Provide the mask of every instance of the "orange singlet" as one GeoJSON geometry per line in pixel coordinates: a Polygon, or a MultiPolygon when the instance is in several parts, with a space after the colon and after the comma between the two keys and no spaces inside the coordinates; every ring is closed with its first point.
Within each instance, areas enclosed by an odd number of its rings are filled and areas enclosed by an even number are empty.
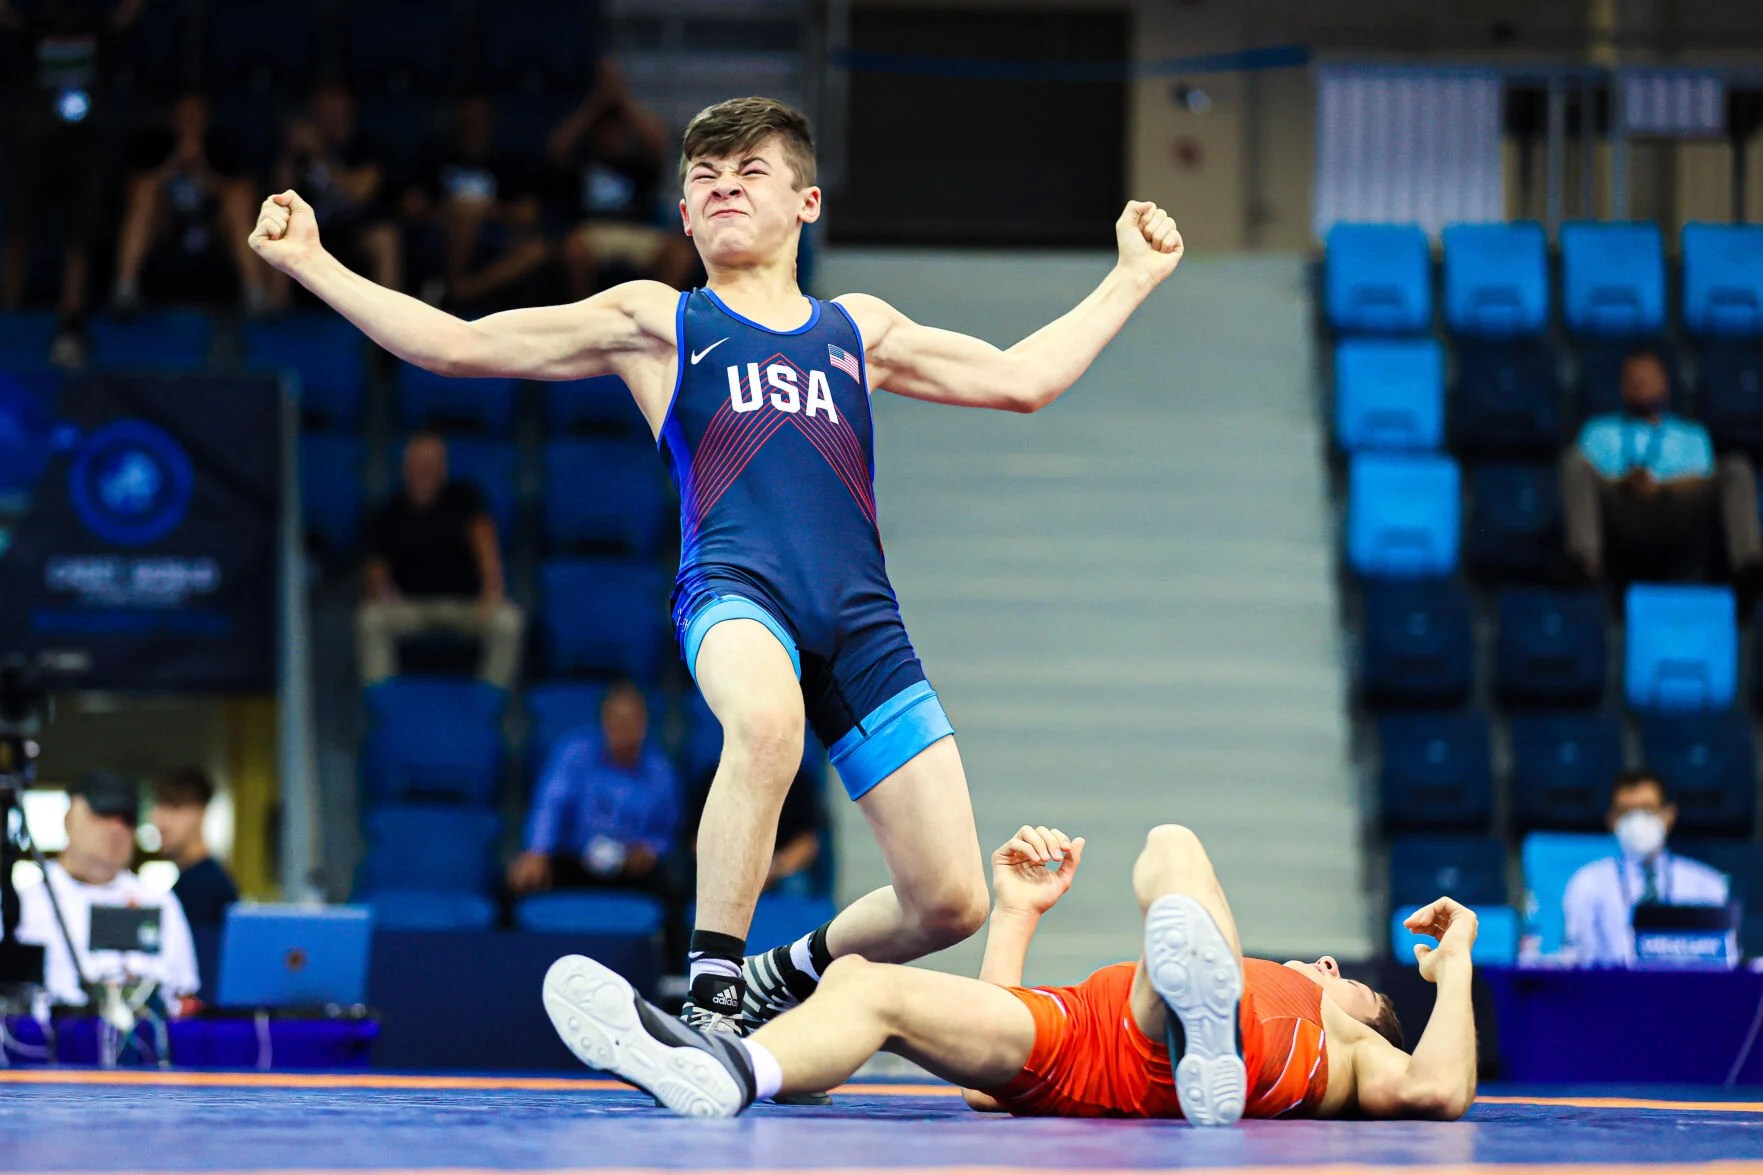
{"type": "MultiPolygon", "coordinates": [[[[1010,1113],[1029,1116],[1106,1117],[1181,1117],[1165,1042],[1149,1040],[1132,1019],[1129,998],[1135,964],[1124,962],[1104,967],[1075,987],[1009,988],[1033,1014],[1036,1027],[1035,1043],[1022,1072],[1000,1089],[988,1091],[1010,1113]]],[[[1245,1118],[1309,1117],[1323,1101],[1328,1078],[1326,1040],[1321,1021],[1321,988],[1302,975],[1269,961],[1245,959],[1245,993],[1239,1013],[1249,1085],[1245,1118]]]]}

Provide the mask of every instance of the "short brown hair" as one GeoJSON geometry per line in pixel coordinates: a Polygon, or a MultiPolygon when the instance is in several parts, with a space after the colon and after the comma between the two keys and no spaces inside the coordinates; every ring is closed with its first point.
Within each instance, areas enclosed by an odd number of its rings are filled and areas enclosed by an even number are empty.
{"type": "Polygon", "coordinates": [[[785,158],[793,173],[797,191],[815,185],[817,167],[811,130],[806,115],[772,98],[747,97],[727,100],[704,109],[691,120],[683,137],[679,176],[682,187],[694,161],[708,157],[720,157],[753,150],[772,135],[780,138],[785,158]]]}
{"type": "Polygon", "coordinates": [[[160,772],[152,781],[152,792],[155,803],[169,807],[206,806],[214,799],[215,788],[207,773],[199,767],[185,766],[160,772]]]}
{"type": "Polygon", "coordinates": [[[1377,1010],[1368,1025],[1398,1050],[1406,1051],[1404,1031],[1397,1015],[1393,1001],[1388,995],[1380,992],[1373,992],[1377,1010]]]}

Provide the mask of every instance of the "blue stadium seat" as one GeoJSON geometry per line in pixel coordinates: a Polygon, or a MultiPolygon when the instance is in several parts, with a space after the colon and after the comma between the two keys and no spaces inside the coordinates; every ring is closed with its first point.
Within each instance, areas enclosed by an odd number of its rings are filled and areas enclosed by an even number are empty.
{"type": "Polygon", "coordinates": [[[1644,718],[1641,725],[1644,761],[1664,779],[1679,810],[1677,832],[1684,834],[1751,836],[1755,824],[1757,780],[1754,738],[1749,718],[1739,712],[1696,715],[1654,715],[1644,718]]]}
{"type": "Polygon", "coordinates": [[[1600,701],[1605,687],[1607,655],[1605,635],[1607,624],[1604,596],[1597,590],[1557,591],[1538,589],[1504,589],[1497,598],[1498,630],[1496,657],[1496,691],[1507,705],[1589,705],[1600,701]]]}
{"type": "Polygon", "coordinates": [[[594,5],[571,0],[504,0],[496,5],[483,5],[479,35],[482,74],[492,89],[577,94],[587,91],[598,52],[595,43],[594,5]]]}
{"type": "Polygon", "coordinates": [[[300,475],[304,530],[318,540],[325,560],[340,564],[349,560],[356,551],[366,511],[363,480],[364,444],[356,437],[306,433],[300,437],[300,475]]]}
{"type": "Polygon", "coordinates": [[[1363,596],[1362,621],[1361,689],[1369,701],[1448,705],[1466,701],[1473,689],[1474,651],[1471,606],[1468,594],[1461,586],[1451,581],[1423,582],[1375,582],[1368,585],[1363,596]]]}
{"type": "Polygon", "coordinates": [[[540,567],[541,625],[551,673],[563,675],[622,672],[641,682],[655,681],[670,631],[667,610],[667,581],[659,569],[649,563],[607,559],[564,559],[547,562],[540,567]]]}
{"type": "MultiPolygon", "coordinates": [[[[486,509],[497,527],[499,539],[505,552],[513,543],[517,525],[519,448],[514,442],[478,437],[448,436],[446,440],[449,477],[473,484],[483,496],[486,509]]],[[[389,466],[398,480],[405,442],[400,441],[390,446],[387,451],[389,466]]]]}
{"type": "Polygon", "coordinates": [[[652,555],[659,547],[668,511],[660,464],[651,445],[635,440],[565,440],[548,442],[543,450],[544,486],[541,510],[545,540],[556,552],[611,547],[639,555],[652,555]]]}
{"type": "Polygon", "coordinates": [[[397,396],[401,421],[409,428],[460,428],[503,436],[509,432],[515,405],[515,381],[501,378],[457,379],[439,375],[408,364],[399,364],[397,380],[397,396]]]}
{"type": "MultiPolygon", "coordinates": [[[[605,682],[546,682],[523,690],[523,702],[529,721],[523,752],[530,777],[541,770],[559,741],[578,732],[599,733],[601,706],[608,688],[605,682]]],[[[666,695],[652,687],[644,691],[649,711],[649,725],[645,745],[660,750],[668,709],[666,695]]]]}
{"type": "Polygon", "coordinates": [[[1359,454],[1352,459],[1349,475],[1347,538],[1349,563],[1355,572],[1365,577],[1420,578],[1452,575],[1458,565],[1460,530],[1460,475],[1455,461],[1440,456],[1359,454]]]}
{"type": "Polygon", "coordinates": [[[104,315],[94,316],[89,323],[90,361],[94,367],[111,370],[164,372],[200,369],[207,366],[214,339],[213,322],[205,312],[186,310],[164,310],[138,314],[125,319],[104,315]]]}
{"type": "Polygon", "coordinates": [[[1601,827],[1608,804],[1610,784],[1623,766],[1622,725],[1619,717],[1609,712],[1586,715],[1513,715],[1509,721],[1513,824],[1520,832],[1538,829],[1591,831],[1601,827]]]}
{"type": "Polygon", "coordinates": [[[1432,326],[1431,248],[1424,231],[1416,225],[1338,223],[1326,234],[1324,266],[1325,306],[1330,325],[1339,332],[1397,334],[1424,332],[1432,326]]]}
{"type": "Polygon", "coordinates": [[[1549,311],[1549,291],[1546,236],[1540,224],[1526,221],[1503,224],[1460,224],[1447,226],[1442,233],[1444,280],[1444,311],[1447,328],[1455,334],[1494,337],[1535,336],[1547,330],[1549,311]]]}
{"type": "Polygon", "coordinates": [[[416,931],[482,930],[494,927],[497,909],[491,898],[475,893],[447,890],[386,889],[374,892],[364,903],[371,909],[375,930],[416,931]]]}
{"type": "Polygon", "coordinates": [[[450,7],[425,0],[352,0],[342,8],[341,28],[345,79],[356,91],[438,91],[458,78],[462,70],[457,51],[460,31],[449,15],[450,7]]]}
{"type": "Polygon", "coordinates": [[[548,430],[555,435],[580,431],[648,437],[648,427],[623,381],[614,375],[583,380],[546,383],[542,385],[548,430]]]}
{"type": "Polygon", "coordinates": [[[1722,710],[1733,705],[1737,682],[1737,632],[1734,594],[1727,588],[1636,584],[1628,590],[1626,603],[1627,637],[1625,680],[1627,701],[1638,710],[1669,712],[1722,710]]]}
{"type": "Polygon", "coordinates": [[[1680,839],[1673,841],[1672,852],[1699,861],[1727,875],[1730,897],[1742,904],[1743,912],[1740,934],[1742,953],[1749,958],[1763,956],[1763,844],[1753,841],[1688,840],[1680,839]]]}
{"type": "Polygon", "coordinates": [[[1651,222],[1601,223],[1580,221],[1563,225],[1559,232],[1563,277],[1563,317],[1571,334],[1615,338],[1653,337],[1661,333],[1665,325],[1665,272],[1662,238],[1657,224],[1651,222]]]}
{"type": "Polygon", "coordinates": [[[1471,469],[1469,520],[1464,536],[1466,562],[1475,574],[1494,580],[1545,578],[1562,561],[1562,512],[1558,471],[1555,466],[1494,462],[1471,469]]]}
{"type": "Polygon", "coordinates": [[[0,366],[31,369],[43,367],[47,363],[49,351],[57,329],[58,317],[53,311],[12,310],[0,312],[0,366]]]}
{"type": "Polygon", "coordinates": [[[1453,450],[1492,454],[1556,454],[1561,444],[1564,428],[1561,394],[1554,351],[1543,341],[1525,341],[1492,343],[1464,341],[1457,347],[1457,377],[1450,429],[1453,450]]]}
{"type": "Polygon", "coordinates": [[[665,915],[662,903],[656,898],[640,892],[600,891],[541,893],[522,899],[515,907],[515,921],[521,929],[538,932],[649,937],[661,933],[665,915]]]}
{"type": "Polygon", "coordinates": [[[1447,895],[1471,907],[1507,903],[1506,850],[1501,838],[1434,834],[1393,838],[1389,845],[1390,893],[1392,905],[1401,911],[1425,904],[1447,895]]]}
{"type": "Polygon", "coordinates": [[[363,334],[347,320],[335,314],[291,315],[271,321],[249,321],[242,328],[246,366],[254,370],[290,369],[299,377],[301,416],[330,428],[353,429],[358,423],[367,374],[363,334]]]}
{"type": "Polygon", "coordinates": [[[1543,956],[1557,955],[1562,948],[1564,924],[1562,901],[1568,881],[1580,868],[1597,860],[1616,856],[1620,850],[1615,838],[1606,833],[1534,832],[1523,838],[1521,854],[1529,932],[1537,936],[1536,950],[1543,956]]]}
{"type": "MultiPolygon", "coordinates": [[[[1505,905],[1472,905],[1478,921],[1477,938],[1471,952],[1472,961],[1478,966],[1509,967],[1517,962],[1520,921],[1516,909],[1505,905]]],[[[1402,923],[1412,910],[1398,908],[1391,917],[1391,945],[1393,956],[1400,962],[1412,962],[1414,958],[1413,946],[1421,944],[1432,946],[1437,944],[1433,938],[1412,934],[1402,923]]]]}
{"type": "Polygon", "coordinates": [[[772,893],[759,897],[747,937],[748,952],[760,952],[795,940],[824,924],[837,914],[837,908],[829,898],[772,893]]]}
{"type": "Polygon", "coordinates": [[[1377,721],[1382,755],[1379,776],[1384,826],[1396,830],[1483,831],[1492,819],[1493,799],[1488,720],[1481,712],[1387,716],[1377,721]]]}
{"type": "Polygon", "coordinates": [[[1763,226],[1691,223],[1682,229],[1683,322],[1687,330],[1696,335],[1755,338],[1763,335],[1763,226]]]}
{"type": "Polygon", "coordinates": [[[1707,345],[1697,355],[1696,409],[1698,417],[1705,423],[1718,450],[1739,449],[1756,458],[1763,457],[1763,345],[1742,343],[1718,342],[1707,345]]]}
{"type": "Polygon", "coordinates": [[[1444,434],[1444,360],[1440,346],[1435,340],[1390,340],[1365,338],[1341,340],[1335,350],[1335,440],[1345,451],[1382,450],[1431,450],[1441,446],[1444,434]]]}
{"type": "Polygon", "coordinates": [[[506,692],[482,681],[438,678],[392,678],[369,687],[363,695],[373,723],[363,748],[362,760],[367,794],[376,800],[426,799],[445,798],[480,804],[491,803],[503,770],[505,752],[500,726],[507,702],[506,692]]]}
{"type": "Polygon", "coordinates": [[[376,894],[390,890],[457,891],[486,894],[494,884],[497,842],[501,832],[501,821],[493,812],[479,808],[433,805],[384,805],[370,811],[365,822],[367,849],[360,868],[357,893],[376,894]]]}
{"type": "MultiPolygon", "coordinates": [[[[271,0],[215,0],[208,8],[202,58],[209,88],[224,94],[215,103],[217,111],[226,109],[236,97],[233,91],[249,91],[259,95],[304,94],[311,84],[322,55],[319,48],[321,20],[287,21],[285,7],[271,0]]],[[[278,104],[286,109],[286,99],[278,96],[278,104]]]]}

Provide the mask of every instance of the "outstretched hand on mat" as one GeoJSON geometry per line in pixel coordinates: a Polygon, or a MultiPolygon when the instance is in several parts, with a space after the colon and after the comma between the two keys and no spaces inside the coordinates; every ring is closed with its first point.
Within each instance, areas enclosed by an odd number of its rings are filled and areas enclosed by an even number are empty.
{"type": "Polygon", "coordinates": [[[1051,908],[1068,891],[1082,856],[1084,838],[1071,839],[1057,829],[1025,825],[992,855],[993,883],[996,904],[1002,910],[1038,915],[1051,908]],[[1056,870],[1046,868],[1053,861],[1059,862],[1056,870]]]}
{"type": "Polygon", "coordinates": [[[1479,921],[1473,911],[1448,897],[1442,897],[1433,903],[1411,914],[1404,922],[1405,927],[1414,933],[1433,937],[1438,945],[1415,944],[1414,951],[1421,975],[1429,982],[1437,982],[1438,969],[1448,960],[1456,959],[1469,960],[1477,935],[1479,921]]]}
{"type": "Polygon", "coordinates": [[[1154,286],[1172,273],[1181,259],[1184,249],[1183,241],[1176,222],[1163,210],[1152,202],[1134,201],[1127,204],[1115,225],[1120,267],[1147,276],[1154,286]]]}
{"type": "Polygon", "coordinates": [[[311,206],[294,191],[290,189],[271,196],[261,204],[259,219],[249,239],[252,249],[278,270],[291,274],[301,265],[321,251],[318,226],[311,206]]]}

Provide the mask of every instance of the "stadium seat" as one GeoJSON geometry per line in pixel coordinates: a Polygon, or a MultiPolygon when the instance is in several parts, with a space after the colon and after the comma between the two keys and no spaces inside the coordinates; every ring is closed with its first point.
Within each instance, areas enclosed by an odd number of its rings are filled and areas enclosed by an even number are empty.
{"type": "Polygon", "coordinates": [[[1687,330],[1696,335],[1753,338],[1763,335],[1763,226],[1691,223],[1682,229],[1682,319],[1687,330]]]}
{"type": "Polygon", "coordinates": [[[58,324],[57,315],[51,311],[11,310],[0,312],[0,366],[32,369],[45,367],[58,324]]]}
{"type": "Polygon", "coordinates": [[[548,430],[553,434],[584,432],[633,435],[648,438],[648,427],[623,381],[615,376],[603,376],[585,380],[549,382],[542,385],[548,430]]]}
{"type": "Polygon", "coordinates": [[[1665,327],[1665,274],[1663,245],[1659,227],[1653,222],[1603,223],[1579,221],[1563,225],[1558,235],[1562,257],[1563,315],[1569,331],[1575,335],[1614,338],[1654,337],[1665,327]]]}
{"type": "MultiPolygon", "coordinates": [[[[512,546],[518,522],[518,471],[520,452],[515,442],[477,437],[448,436],[446,440],[449,477],[473,484],[483,497],[486,508],[498,529],[498,536],[505,552],[512,546]]],[[[400,468],[405,442],[399,441],[387,449],[388,464],[396,481],[401,480],[400,468]]]]}
{"type": "Polygon", "coordinates": [[[1492,820],[1493,800],[1488,721],[1483,713],[1465,713],[1386,716],[1378,721],[1381,761],[1379,776],[1384,824],[1394,830],[1483,831],[1492,820]]]}
{"type": "Polygon", "coordinates": [[[1707,427],[1717,450],[1738,449],[1756,458],[1763,458],[1763,345],[1752,343],[1716,342],[1706,346],[1697,354],[1696,413],[1707,427]]]}
{"type": "Polygon", "coordinates": [[[1541,225],[1529,221],[1501,224],[1455,224],[1442,231],[1445,323],[1453,334],[1498,337],[1541,335],[1548,326],[1549,311],[1547,240],[1541,225]]]}
{"type": "MultiPolygon", "coordinates": [[[[529,687],[523,691],[523,703],[529,720],[523,751],[530,777],[541,770],[559,741],[579,730],[599,735],[601,708],[608,686],[599,682],[550,682],[529,687]]],[[[649,711],[649,725],[645,745],[660,750],[668,707],[666,696],[658,689],[652,687],[644,692],[649,711]]]]}
{"type": "Polygon", "coordinates": [[[478,680],[436,678],[391,678],[369,687],[364,694],[372,725],[362,752],[367,794],[375,800],[422,800],[442,798],[481,804],[491,803],[503,770],[504,750],[500,726],[507,702],[506,691],[478,680]]]}
{"type": "Polygon", "coordinates": [[[104,315],[94,316],[89,322],[90,360],[93,367],[112,370],[164,372],[200,369],[207,365],[214,338],[213,322],[205,312],[190,310],[164,310],[137,314],[125,319],[104,315]]]}
{"type": "Polygon", "coordinates": [[[1368,585],[1363,595],[1362,622],[1361,690],[1369,701],[1445,705],[1465,702],[1473,689],[1473,637],[1471,603],[1467,592],[1454,581],[1424,582],[1375,582],[1368,585]]]}
{"type": "Polygon", "coordinates": [[[300,477],[304,528],[308,536],[318,539],[321,554],[327,562],[342,565],[355,554],[366,509],[363,481],[364,445],[357,437],[304,433],[300,440],[300,477]]]}
{"type": "Polygon", "coordinates": [[[1509,720],[1512,816],[1516,830],[1591,831],[1601,827],[1608,804],[1610,785],[1623,766],[1622,724],[1617,714],[1601,713],[1586,715],[1513,715],[1509,720]]]}
{"type": "Polygon", "coordinates": [[[605,559],[561,559],[546,563],[540,568],[541,622],[550,672],[566,676],[584,673],[625,673],[641,682],[655,681],[670,631],[667,613],[667,582],[661,571],[650,563],[605,559]]]}
{"type": "Polygon", "coordinates": [[[1667,712],[1724,710],[1733,704],[1737,683],[1737,633],[1734,596],[1730,588],[1636,584],[1628,590],[1626,602],[1627,637],[1625,683],[1627,700],[1636,710],[1667,712]]]}
{"type": "MultiPolygon", "coordinates": [[[[1510,967],[1517,962],[1520,920],[1516,909],[1506,905],[1481,905],[1470,904],[1477,916],[1478,928],[1476,940],[1471,952],[1471,959],[1478,966],[1510,967]]],[[[1399,908],[1392,914],[1391,931],[1391,948],[1396,961],[1406,963],[1414,961],[1414,945],[1437,945],[1434,939],[1412,933],[1402,924],[1411,910],[1399,908]]]]}
{"type": "Polygon", "coordinates": [[[1562,560],[1562,513],[1559,476],[1556,466],[1492,462],[1470,470],[1470,505],[1464,539],[1466,563],[1475,574],[1491,580],[1544,579],[1562,560]]]}
{"type": "Polygon", "coordinates": [[[1455,451],[1493,455],[1556,454],[1562,442],[1564,427],[1555,353],[1542,341],[1487,342],[1465,341],[1456,348],[1457,378],[1450,425],[1451,446],[1455,451]]]}
{"type": "Polygon", "coordinates": [[[425,163],[424,153],[434,149],[438,131],[437,102],[431,95],[410,93],[370,94],[362,98],[359,104],[358,125],[362,134],[373,142],[384,155],[384,163],[393,176],[407,176],[425,163]]]}
{"type": "Polygon", "coordinates": [[[1434,450],[1442,445],[1444,433],[1444,360],[1440,345],[1433,340],[1355,338],[1341,341],[1335,350],[1335,439],[1340,448],[1350,452],[1369,450],[1434,450]]]}
{"type": "Polygon", "coordinates": [[[433,805],[384,805],[370,811],[365,822],[367,849],[359,873],[358,893],[376,894],[392,890],[455,891],[486,894],[495,882],[495,855],[502,822],[493,812],[477,808],[433,805]]]}
{"type": "Polygon", "coordinates": [[[482,72],[491,89],[580,94],[590,89],[590,73],[597,59],[594,34],[594,5],[585,5],[573,0],[503,0],[499,4],[483,6],[478,34],[482,72]]]}
{"type": "Polygon", "coordinates": [[[1506,849],[1500,838],[1453,835],[1420,835],[1393,838],[1389,845],[1390,896],[1392,905],[1399,910],[1429,903],[1440,896],[1449,896],[1471,907],[1507,903],[1506,849]]]}
{"type": "Polygon", "coordinates": [[[1560,954],[1563,943],[1564,920],[1562,902],[1568,881],[1579,869],[1594,861],[1618,855],[1620,850],[1615,838],[1607,833],[1533,832],[1523,839],[1521,850],[1528,932],[1536,936],[1535,950],[1544,957],[1560,954]]]}
{"type": "Polygon", "coordinates": [[[762,895],[758,900],[746,940],[749,953],[761,952],[793,941],[831,920],[837,914],[837,908],[829,897],[801,896],[774,893],[762,895]]]}
{"type": "Polygon", "coordinates": [[[341,28],[345,79],[356,91],[435,92],[456,81],[462,70],[457,51],[460,30],[449,17],[450,6],[433,4],[430,0],[352,0],[342,8],[341,28]]]}
{"type": "Polygon", "coordinates": [[[543,451],[544,485],[541,508],[546,544],[556,552],[610,548],[638,555],[653,555],[660,545],[667,505],[660,464],[652,447],[637,440],[557,440],[546,444],[543,451]]]}
{"type": "Polygon", "coordinates": [[[1755,841],[1734,841],[1678,839],[1673,841],[1670,851],[1683,857],[1699,861],[1727,875],[1730,897],[1742,904],[1743,913],[1740,935],[1742,955],[1753,958],[1763,956],[1763,845],[1755,841]]]}
{"type": "Polygon", "coordinates": [[[1600,701],[1605,687],[1607,656],[1605,636],[1607,622],[1604,597],[1598,590],[1558,591],[1535,589],[1504,589],[1497,596],[1498,632],[1496,654],[1496,691],[1506,705],[1590,705],[1600,701]]]}
{"type": "Polygon", "coordinates": [[[457,379],[439,375],[409,364],[401,364],[398,369],[397,390],[400,417],[406,427],[463,429],[503,436],[509,432],[515,406],[515,381],[501,378],[457,379]]]}
{"type": "Polygon", "coordinates": [[[1416,225],[1338,223],[1329,230],[1325,244],[1324,270],[1325,306],[1330,325],[1338,332],[1395,334],[1418,333],[1431,329],[1433,314],[1430,246],[1424,231],[1416,225]]]}
{"type": "Polygon", "coordinates": [[[270,321],[248,321],[242,329],[246,365],[253,370],[293,370],[300,382],[300,405],[303,419],[332,428],[352,429],[357,426],[367,378],[364,337],[352,323],[336,314],[290,315],[270,321]]]}
{"type": "Polygon", "coordinates": [[[1458,565],[1460,530],[1459,472],[1455,461],[1440,456],[1359,454],[1352,459],[1349,475],[1347,535],[1349,565],[1360,575],[1375,578],[1425,578],[1451,575],[1458,565]]]}
{"type": "MultiPolygon", "coordinates": [[[[218,0],[208,6],[202,60],[209,87],[222,95],[215,103],[217,111],[226,109],[236,99],[235,91],[249,91],[258,95],[305,94],[311,85],[317,65],[323,58],[319,45],[322,22],[315,20],[287,22],[285,8],[272,0],[218,0]]],[[[286,99],[278,97],[278,103],[285,108],[286,99]]]]}
{"type": "Polygon", "coordinates": [[[1755,822],[1757,781],[1754,737],[1749,718],[1738,712],[1697,715],[1655,715],[1644,718],[1641,725],[1644,760],[1666,783],[1679,812],[1676,831],[1682,834],[1751,836],[1755,822]]]}
{"type": "Polygon", "coordinates": [[[660,900],[647,894],[619,891],[541,893],[523,899],[515,905],[515,922],[521,929],[539,932],[647,937],[660,934],[664,923],[665,912],[660,900]]]}
{"type": "Polygon", "coordinates": [[[496,908],[491,898],[475,893],[446,890],[387,889],[374,892],[364,902],[371,909],[375,930],[416,931],[482,930],[495,926],[496,908]]]}

